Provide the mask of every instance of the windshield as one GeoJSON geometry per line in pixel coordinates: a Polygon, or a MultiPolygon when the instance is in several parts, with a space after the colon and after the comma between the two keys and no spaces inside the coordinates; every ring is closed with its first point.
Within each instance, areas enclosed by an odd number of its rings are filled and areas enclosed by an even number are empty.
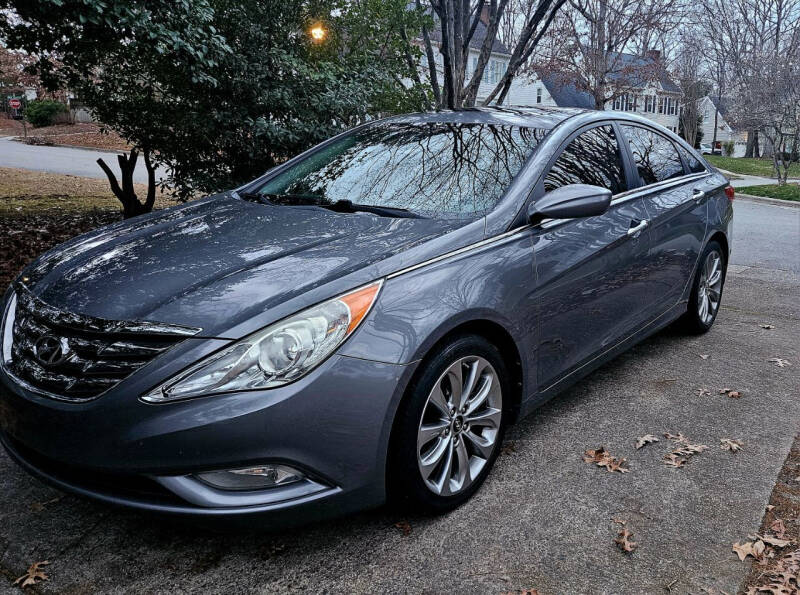
{"type": "Polygon", "coordinates": [[[260,187],[257,192],[265,199],[278,204],[306,204],[333,205],[339,201],[395,209],[402,209],[436,218],[464,218],[483,215],[493,208],[525,161],[548,131],[541,129],[480,124],[436,123],[390,123],[375,125],[344,137],[285,170],[260,187]]]}

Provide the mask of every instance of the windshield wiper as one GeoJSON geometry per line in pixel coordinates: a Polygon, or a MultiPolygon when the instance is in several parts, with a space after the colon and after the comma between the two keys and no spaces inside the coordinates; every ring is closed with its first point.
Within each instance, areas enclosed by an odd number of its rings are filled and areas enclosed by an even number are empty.
{"type": "Polygon", "coordinates": [[[236,194],[241,198],[248,201],[253,202],[257,202],[267,204],[272,204],[270,200],[265,195],[258,192],[236,191],[236,194]]]}
{"type": "Polygon", "coordinates": [[[427,218],[420,214],[403,208],[373,205],[354,203],[349,200],[339,200],[331,204],[320,204],[319,206],[338,212],[352,213],[357,212],[367,212],[375,214],[379,216],[401,218],[427,218]]]}
{"type": "Polygon", "coordinates": [[[238,192],[239,196],[247,200],[282,206],[315,206],[342,213],[368,212],[383,217],[408,218],[427,218],[422,215],[404,208],[354,203],[345,199],[331,203],[326,201],[323,196],[308,194],[277,194],[254,192],[238,192]]]}

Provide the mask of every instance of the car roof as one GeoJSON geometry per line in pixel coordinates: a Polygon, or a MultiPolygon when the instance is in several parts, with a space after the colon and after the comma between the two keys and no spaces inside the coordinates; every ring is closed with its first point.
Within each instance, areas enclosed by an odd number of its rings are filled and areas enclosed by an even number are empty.
{"type": "Polygon", "coordinates": [[[408,114],[387,118],[384,122],[403,123],[473,123],[518,126],[546,129],[551,129],[561,122],[572,117],[586,113],[592,113],[589,109],[551,107],[521,108],[481,107],[479,108],[466,108],[462,109],[408,114]]]}

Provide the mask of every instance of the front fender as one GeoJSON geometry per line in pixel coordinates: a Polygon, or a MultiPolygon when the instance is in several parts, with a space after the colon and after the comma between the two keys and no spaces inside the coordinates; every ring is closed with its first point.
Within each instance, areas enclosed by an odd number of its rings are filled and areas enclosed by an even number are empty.
{"type": "Polygon", "coordinates": [[[385,283],[377,302],[368,317],[355,334],[342,348],[343,355],[396,364],[406,364],[420,360],[443,336],[464,324],[476,321],[490,321],[503,327],[513,339],[522,359],[523,383],[529,387],[528,376],[534,379],[532,361],[536,315],[533,296],[536,285],[533,249],[530,232],[523,231],[422,267],[390,276],[385,283]]]}

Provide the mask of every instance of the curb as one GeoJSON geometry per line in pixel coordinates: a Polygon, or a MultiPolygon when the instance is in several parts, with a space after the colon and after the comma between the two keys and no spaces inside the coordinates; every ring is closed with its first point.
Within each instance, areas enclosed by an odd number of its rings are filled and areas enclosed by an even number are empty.
{"type": "Polygon", "coordinates": [[[762,203],[793,208],[800,208],[800,201],[795,201],[778,199],[766,197],[744,194],[736,192],[735,197],[736,200],[741,199],[746,201],[762,203]]]}
{"type": "Polygon", "coordinates": [[[22,140],[25,137],[15,136],[3,137],[3,138],[31,146],[50,147],[67,148],[88,151],[119,154],[129,152],[125,150],[117,149],[97,148],[55,143],[44,145],[29,145],[22,140]]]}

